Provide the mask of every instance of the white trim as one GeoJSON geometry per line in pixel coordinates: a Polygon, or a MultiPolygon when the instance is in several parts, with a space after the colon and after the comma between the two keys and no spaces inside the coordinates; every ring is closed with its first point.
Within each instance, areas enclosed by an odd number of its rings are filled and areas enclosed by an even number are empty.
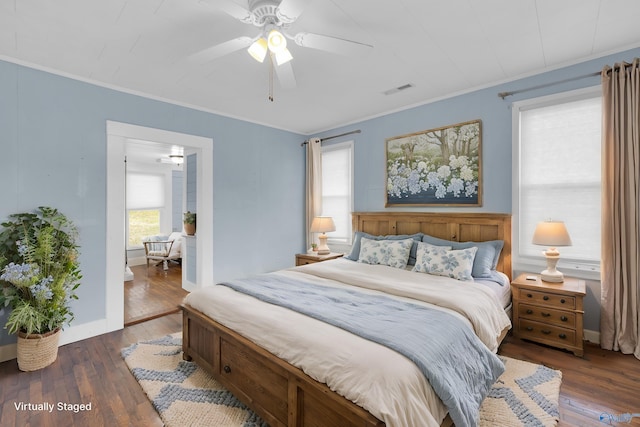
{"type": "MultiPolygon", "coordinates": [[[[192,149],[198,153],[199,165],[197,192],[198,233],[199,237],[197,247],[199,258],[213,260],[213,140],[209,138],[110,121],[106,122],[107,141],[107,177],[106,181],[107,193],[106,232],[106,295],[105,299],[106,321],[100,334],[124,328],[124,304],[123,276],[124,268],[124,196],[124,158],[126,150],[127,139],[139,139],[164,144],[181,146],[192,149]]],[[[198,262],[198,286],[208,283],[213,283],[213,267],[211,262],[198,262]]]]}
{"type": "MultiPolygon", "coordinates": [[[[108,328],[107,321],[104,319],[99,320],[71,327],[71,326],[68,327],[61,332],[59,346],[60,346],[86,339],[103,334],[108,328]]],[[[17,356],[17,344],[10,344],[8,345],[0,346],[0,362],[15,359],[17,356]]]]}
{"type": "Polygon", "coordinates": [[[583,334],[585,340],[595,344],[600,344],[600,332],[591,330],[584,329],[583,332],[584,336],[583,334]]]}

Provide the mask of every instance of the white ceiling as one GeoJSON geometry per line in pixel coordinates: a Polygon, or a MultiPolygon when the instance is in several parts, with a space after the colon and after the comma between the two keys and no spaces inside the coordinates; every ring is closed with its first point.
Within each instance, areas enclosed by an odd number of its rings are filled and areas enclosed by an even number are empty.
{"type": "MultiPolygon", "coordinates": [[[[305,3],[304,11],[289,32],[307,31],[370,44],[374,47],[363,57],[347,57],[289,43],[298,88],[285,90],[275,83],[275,102],[268,101],[269,65],[254,61],[244,49],[203,64],[187,60],[190,54],[240,36],[258,36],[258,27],[242,23],[222,11],[213,0],[0,0],[0,58],[112,87],[304,134],[310,134],[428,101],[555,68],[640,45],[640,0],[294,0],[305,3]],[[409,83],[416,87],[388,96],[383,92],[409,83]]],[[[230,0],[247,8],[247,0],[230,0]]]]}

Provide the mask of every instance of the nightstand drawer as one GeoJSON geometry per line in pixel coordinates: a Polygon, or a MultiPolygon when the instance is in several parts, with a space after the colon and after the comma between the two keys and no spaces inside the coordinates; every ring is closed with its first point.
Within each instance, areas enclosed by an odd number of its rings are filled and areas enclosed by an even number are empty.
{"type": "Polygon", "coordinates": [[[519,289],[519,299],[523,302],[529,302],[533,304],[542,304],[546,306],[569,309],[576,309],[576,300],[574,296],[559,295],[551,293],[548,293],[526,289],[519,289]]]}
{"type": "Polygon", "coordinates": [[[528,320],[524,319],[520,319],[518,332],[521,338],[529,338],[536,341],[543,341],[557,343],[570,346],[576,346],[576,331],[574,330],[564,328],[528,320]]]}
{"type": "Polygon", "coordinates": [[[574,329],[576,326],[576,313],[543,307],[525,304],[519,304],[517,315],[521,318],[552,324],[563,327],[574,329]]]}

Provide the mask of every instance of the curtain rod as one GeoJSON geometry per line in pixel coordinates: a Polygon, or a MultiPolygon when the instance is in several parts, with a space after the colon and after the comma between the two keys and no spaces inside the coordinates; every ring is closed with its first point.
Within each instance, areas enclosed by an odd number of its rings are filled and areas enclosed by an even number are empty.
{"type": "MultiPolygon", "coordinates": [[[[323,138],[320,139],[321,143],[322,142],[326,140],[337,138],[339,137],[357,133],[361,133],[361,130],[359,129],[357,130],[356,130],[344,133],[341,134],[323,138]]],[[[302,143],[301,142],[301,146],[307,145],[309,141],[307,140],[302,143]]]]}
{"type": "Polygon", "coordinates": [[[543,88],[573,81],[600,75],[602,73],[599,71],[597,72],[588,74],[548,83],[530,87],[518,90],[503,92],[498,93],[498,96],[502,98],[503,100],[507,97],[516,94],[529,91],[543,88]]]}

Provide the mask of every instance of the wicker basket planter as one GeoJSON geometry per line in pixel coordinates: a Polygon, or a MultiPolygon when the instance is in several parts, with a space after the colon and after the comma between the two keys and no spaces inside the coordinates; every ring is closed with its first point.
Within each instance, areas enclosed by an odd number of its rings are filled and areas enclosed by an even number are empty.
{"type": "Polygon", "coordinates": [[[32,334],[27,337],[23,332],[18,332],[17,345],[17,358],[18,366],[21,371],[33,371],[41,369],[53,363],[57,358],[59,340],[61,329],[59,328],[44,334],[32,334]]]}

